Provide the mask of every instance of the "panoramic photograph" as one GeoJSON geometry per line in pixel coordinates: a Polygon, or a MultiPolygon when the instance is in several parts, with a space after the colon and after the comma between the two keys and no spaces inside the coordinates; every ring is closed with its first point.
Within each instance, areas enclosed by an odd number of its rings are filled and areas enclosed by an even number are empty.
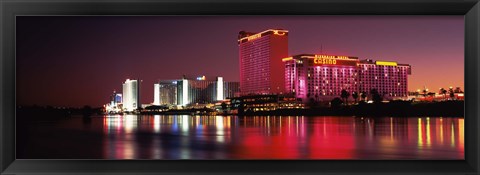
{"type": "Polygon", "coordinates": [[[464,160],[464,16],[16,16],[16,159],[91,159],[202,160],[464,160]]]}

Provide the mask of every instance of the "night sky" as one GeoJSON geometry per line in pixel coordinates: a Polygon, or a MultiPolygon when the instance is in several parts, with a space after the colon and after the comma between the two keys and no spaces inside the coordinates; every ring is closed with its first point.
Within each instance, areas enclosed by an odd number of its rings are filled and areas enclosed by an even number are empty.
{"type": "Polygon", "coordinates": [[[240,30],[258,32],[272,28],[289,29],[289,55],[305,53],[319,53],[323,45],[323,54],[352,56],[367,59],[395,61],[412,65],[412,74],[409,78],[408,90],[415,91],[425,86],[436,93],[440,87],[447,88],[451,86],[464,88],[464,16],[295,16],[231,17],[145,16],[116,17],[112,16],[83,16],[71,17],[51,16],[47,17],[23,16],[17,18],[16,48],[17,74],[17,105],[44,105],[80,107],[84,105],[99,106],[108,103],[110,95],[114,89],[121,92],[122,84],[127,78],[143,80],[141,90],[141,100],[144,104],[153,102],[153,84],[160,79],[179,79],[183,74],[190,75],[223,76],[225,81],[239,81],[239,73],[237,35],[240,30]]]}

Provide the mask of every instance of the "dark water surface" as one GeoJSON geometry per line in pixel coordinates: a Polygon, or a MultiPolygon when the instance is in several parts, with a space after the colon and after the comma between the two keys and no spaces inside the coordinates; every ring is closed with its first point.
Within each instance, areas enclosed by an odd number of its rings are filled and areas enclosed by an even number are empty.
{"type": "Polygon", "coordinates": [[[160,115],[151,116],[143,115],[119,115],[115,116],[95,116],[90,119],[75,117],[60,121],[31,123],[27,126],[19,126],[17,133],[17,158],[22,159],[178,159],[443,159],[464,159],[464,118],[431,117],[399,118],[390,117],[376,118],[319,116],[315,117],[288,116],[276,117],[199,116],[173,115],[168,116],[160,115]]]}

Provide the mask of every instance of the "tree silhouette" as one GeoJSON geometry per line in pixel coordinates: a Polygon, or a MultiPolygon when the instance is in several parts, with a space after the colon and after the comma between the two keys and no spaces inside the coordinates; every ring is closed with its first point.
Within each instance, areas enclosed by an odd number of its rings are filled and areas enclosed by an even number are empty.
{"type": "Polygon", "coordinates": [[[238,106],[238,113],[239,115],[243,115],[245,111],[244,112],[245,109],[243,100],[240,100],[240,102],[238,106]]]}
{"type": "Polygon", "coordinates": [[[352,96],[354,99],[355,103],[357,103],[357,101],[359,94],[356,92],[352,92],[352,96]]]}
{"type": "Polygon", "coordinates": [[[317,103],[314,98],[309,98],[308,103],[307,104],[309,108],[313,108],[317,107],[317,103]]]}
{"type": "Polygon", "coordinates": [[[463,93],[463,91],[459,88],[461,87],[456,87],[454,91],[454,93],[463,93]]]}
{"type": "Polygon", "coordinates": [[[370,94],[372,95],[372,99],[374,103],[382,103],[380,102],[384,99],[382,97],[377,90],[378,89],[371,89],[370,94]]]}
{"type": "Polygon", "coordinates": [[[444,100],[446,98],[447,90],[443,88],[441,88],[439,92],[441,93],[439,94],[443,94],[444,100]]]}
{"type": "Polygon", "coordinates": [[[340,98],[337,97],[335,98],[331,101],[331,107],[335,109],[341,108],[340,107],[343,102],[340,98]]]}
{"type": "Polygon", "coordinates": [[[82,108],[82,115],[85,117],[89,117],[93,114],[93,110],[90,106],[86,105],[82,108]]]}
{"type": "Polygon", "coordinates": [[[455,94],[454,96],[454,91],[451,87],[449,90],[449,92],[451,100],[454,100],[455,94]]]}
{"type": "Polygon", "coordinates": [[[227,109],[227,104],[224,102],[222,102],[221,105],[222,110],[224,113],[227,109]]]}
{"type": "Polygon", "coordinates": [[[341,98],[344,99],[345,104],[348,105],[348,101],[347,100],[350,95],[345,89],[342,89],[341,94],[341,98]]]}
{"type": "Polygon", "coordinates": [[[362,93],[361,91],[361,97],[363,101],[365,101],[367,96],[367,93],[363,91],[362,93]]]}
{"type": "Polygon", "coordinates": [[[428,92],[425,88],[424,90],[422,90],[424,98],[425,97],[426,97],[428,92]]]}

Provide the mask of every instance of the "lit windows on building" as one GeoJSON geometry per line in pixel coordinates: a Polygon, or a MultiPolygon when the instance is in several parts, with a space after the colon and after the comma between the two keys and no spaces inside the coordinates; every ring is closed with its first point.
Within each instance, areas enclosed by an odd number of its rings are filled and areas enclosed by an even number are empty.
{"type": "Polygon", "coordinates": [[[248,94],[274,94],[283,93],[285,87],[284,83],[283,64],[281,59],[288,56],[288,31],[279,29],[270,29],[262,32],[256,33],[241,31],[238,36],[239,55],[240,75],[240,84],[241,94],[245,95],[248,94]]]}
{"type": "Polygon", "coordinates": [[[123,111],[126,112],[132,112],[138,109],[140,104],[140,100],[139,81],[137,80],[133,80],[127,79],[123,85],[123,90],[122,88],[123,94],[123,111]]]}
{"type": "Polygon", "coordinates": [[[355,92],[359,93],[364,92],[369,93],[371,89],[377,89],[383,95],[394,98],[401,98],[407,96],[407,76],[411,71],[409,65],[386,61],[379,61],[375,62],[368,60],[361,61],[356,57],[324,55],[306,54],[302,54],[282,59],[284,63],[285,85],[287,93],[295,94],[296,98],[301,98],[305,100],[312,98],[316,100],[330,100],[336,97],[340,97],[343,89],[350,93],[355,92]]]}
{"type": "Polygon", "coordinates": [[[406,97],[408,96],[407,87],[408,89],[408,77],[411,73],[411,66],[407,64],[398,64],[397,62],[385,61],[362,60],[359,64],[359,69],[364,71],[360,74],[361,83],[360,81],[359,91],[369,93],[371,89],[376,89],[382,95],[387,98],[393,98],[391,99],[406,97]]]}
{"type": "Polygon", "coordinates": [[[176,105],[177,103],[177,80],[163,80],[154,85],[154,105],[176,105]]]}
{"type": "Polygon", "coordinates": [[[354,91],[357,87],[356,83],[357,79],[356,72],[356,66],[359,61],[357,57],[336,56],[307,54],[297,55],[283,59],[285,66],[285,81],[287,93],[294,93],[297,98],[307,99],[310,98],[315,98],[318,100],[325,99],[325,97],[338,96],[340,95],[342,89],[349,91],[354,91]]]}
{"type": "Polygon", "coordinates": [[[304,104],[302,103],[300,99],[295,98],[294,96],[288,95],[282,94],[284,95],[250,95],[238,97],[231,98],[230,100],[232,108],[240,112],[250,112],[267,111],[271,111],[279,109],[300,109],[304,108],[304,104]]]}
{"type": "Polygon", "coordinates": [[[239,92],[239,82],[225,82],[222,77],[217,77],[214,79],[209,79],[208,77],[202,76],[203,77],[191,78],[185,78],[185,77],[181,80],[176,81],[176,92],[177,105],[186,106],[193,104],[206,104],[213,103],[217,101],[225,100],[227,98],[232,97],[239,92]]]}

